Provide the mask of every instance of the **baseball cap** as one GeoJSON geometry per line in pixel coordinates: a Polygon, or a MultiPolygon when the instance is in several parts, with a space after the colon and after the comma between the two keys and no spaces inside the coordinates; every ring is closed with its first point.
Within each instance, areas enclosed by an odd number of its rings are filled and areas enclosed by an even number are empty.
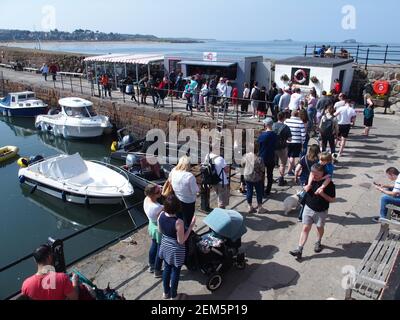
{"type": "Polygon", "coordinates": [[[263,120],[264,125],[268,126],[272,126],[274,123],[273,119],[271,118],[265,118],[267,119],[263,120]]]}

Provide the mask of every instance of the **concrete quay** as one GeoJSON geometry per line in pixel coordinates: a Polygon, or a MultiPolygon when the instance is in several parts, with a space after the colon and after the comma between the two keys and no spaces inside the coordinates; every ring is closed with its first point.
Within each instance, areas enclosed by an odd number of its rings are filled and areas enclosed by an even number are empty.
{"type": "MultiPolygon", "coordinates": [[[[390,166],[399,167],[399,132],[396,119],[388,115],[377,115],[371,137],[367,138],[361,136],[362,129],[361,124],[362,119],[358,119],[356,128],[352,132],[347,150],[337,166],[334,179],[337,187],[337,202],[331,206],[329,218],[323,243],[325,247],[322,253],[314,255],[313,244],[317,238],[314,230],[305,249],[303,261],[298,263],[288,252],[297,246],[301,227],[294,212],[287,217],[283,215],[282,201],[288,196],[295,193],[298,188],[291,181],[288,187],[281,188],[274,185],[272,195],[264,204],[270,213],[262,215],[247,213],[245,198],[233,189],[230,208],[240,212],[244,215],[248,232],[243,238],[243,248],[248,259],[247,268],[243,271],[233,269],[226,274],[222,288],[214,294],[209,293],[205,286],[206,277],[200,273],[189,272],[184,267],[181,278],[179,291],[189,295],[189,299],[198,300],[303,300],[344,299],[342,283],[344,277],[343,268],[347,266],[358,266],[379,231],[379,225],[372,222],[372,218],[378,214],[380,195],[373,186],[373,181],[385,181],[385,169],[390,166]]],[[[132,235],[131,242],[121,242],[75,266],[102,288],[109,283],[123,293],[127,299],[138,300],[160,300],[162,296],[162,283],[147,272],[147,257],[149,245],[148,232],[144,229],[132,235]]],[[[197,229],[202,232],[205,228],[202,222],[204,214],[198,213],[197,229]]]]}

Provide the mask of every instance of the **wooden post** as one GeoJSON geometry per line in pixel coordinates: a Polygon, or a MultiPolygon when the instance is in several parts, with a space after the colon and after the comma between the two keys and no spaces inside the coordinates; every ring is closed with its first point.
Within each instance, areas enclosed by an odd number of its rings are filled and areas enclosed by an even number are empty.
{"type": "Polygon", "coordinates": [[[305,51],[304,55],[306,58],[307,55],[307,51],[308,47],[309,46],[305,45],[305,51]]]}

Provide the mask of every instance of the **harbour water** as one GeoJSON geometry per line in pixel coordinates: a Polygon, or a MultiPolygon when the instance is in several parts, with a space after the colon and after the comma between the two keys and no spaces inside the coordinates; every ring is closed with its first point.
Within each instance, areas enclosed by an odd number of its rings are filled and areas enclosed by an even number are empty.
{"type": "MultiPolygon", "coordinates": [[[[0,163],[0,191],[2,202],[0,213],[0,268],[20,258],[29,254],[39,245],[45,242],[48,237],[59,239],[70,235],[122,209],[122,206],[112,206],[90,207],[66,204],[61,201],[38,192],[31,194],[30,189],[20,186],[18,179],[18,172],[19,168],[15,159],[4,163],[0,163]]],[[[20,148],[20,156],[42,155],[51,156],[63,153],[72,154],[79,152],[85,160],[104,160],[108,157],[113,136],[87,141],[69,141],[36,131],[34,125],[34,119],[12,118],[0,117],[0,146],[12,145],[20,148]]],[[[67,262],[71,262],[134,228],[133,224],[128,215],[124,214],[105,223],[65,243],[65,251],[67,262]]],[[[20,289],[20,285],[26,276],[32,271],[33,262],[32,259],[0,274],[0,299],[20,289]]],[[[143,214],[138,214],[136,224],[143,224],[145,220],[143,214]]],[[[137,191],[136,198],[131,200],[135,202],[140,201],[141,197],[137,191]]]]}
{"type": "MultiPolygon", "coordinates": [[[[44,42],[40,43],[40,48],[44,50],[70,52],[92,55],[115,53],[158,53],[172,55],[189,55],[198,56],[205,52],[216,52],[221,55],[232,56],[254,56],[261,55],[267,58],[276,59],[281,59],[289,57],[303,55],[306,44],[311,48],[315,45],[321,45],[320,43],[289,41],[288,42],[282,41],[206,41],[202,43],[190,43],[178,44],[174,43],[140,42],[101,42],[97,43],[85,42],[44,42]]],[[[34,49],[39,47],[39,43],[35,42],[21,42],[19,43],[6,43],[7,46],[34,49]]],[[[333,43],[324,43],[339,48],[343,46],[349,46],[355,48],[358,44],[333,43]]],[[[374,43],[363,43],[362,46],[386,46],[386,44],[374,43]]],[[[371,53],[371,59],[375,55],[371,53]]]]}

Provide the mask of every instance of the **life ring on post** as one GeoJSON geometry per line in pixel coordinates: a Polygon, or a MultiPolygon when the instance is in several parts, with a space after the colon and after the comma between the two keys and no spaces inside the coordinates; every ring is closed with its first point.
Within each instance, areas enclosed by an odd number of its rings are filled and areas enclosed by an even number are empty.
{"type": "Polygon", "coordinates": [[[380,81],[376,81],[373,86],[374,92],[379,95],[387,95],[389,91],[390,85],[388,81],[382,80],[378,80],[380,81]]]}
{"type": "Polygon", "coordinates": [[[296,71],[294,75],[294,79],[297,83],[302,84],[306,82],[307,78],[307,73],[302,69],[300,69],[296,71]],[[303,77],[299,78],[300,74],[303,77]]]}

